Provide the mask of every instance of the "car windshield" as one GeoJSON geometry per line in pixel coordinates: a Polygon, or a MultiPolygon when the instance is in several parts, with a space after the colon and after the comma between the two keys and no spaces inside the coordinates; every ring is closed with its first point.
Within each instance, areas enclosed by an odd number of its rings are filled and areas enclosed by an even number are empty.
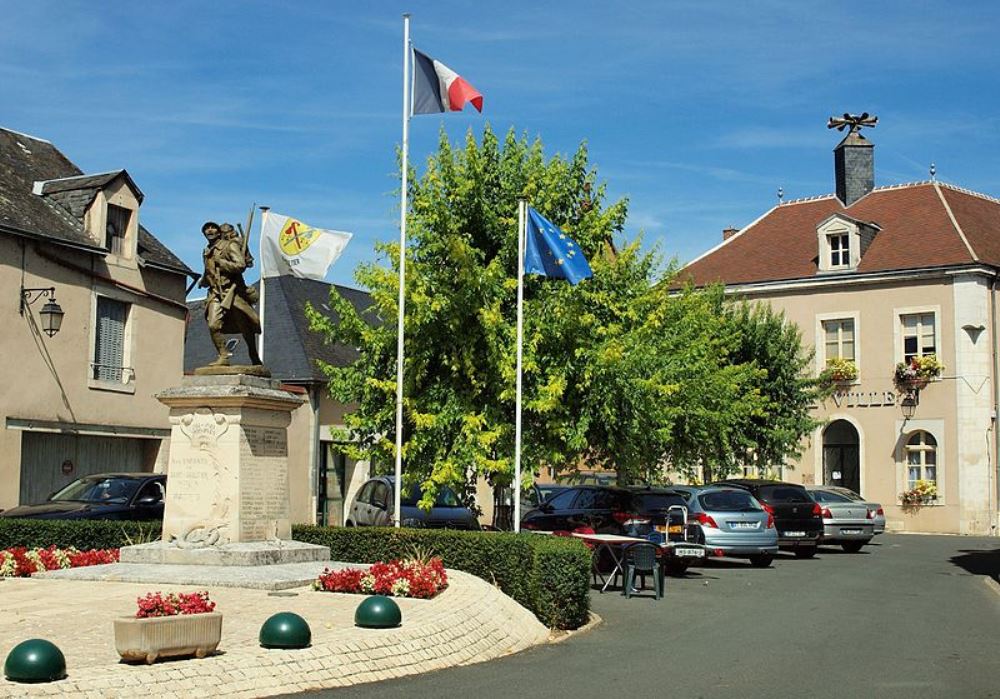
{"type": "Polygon", "coordinates": [[[141,482],[137,479],[117,477],[90,477],[78,479],[53,495],[50,500],[55,502],[64,501],[121,504],[127,503],[135,493],[141,482]]]}
{"type": "Polygon", "coordinates": [[[757,501],[748,493],[740,491],[718,491],[705,493],[698,495],[698,502],[705,511],[726,512],[756,512],[762,509],[757,501]]]}
{"type": "Polygon", "coordinates": [[[810,492],[814,500],[821,503],[843,503],[852,502],[852,499],[843,494],[825,490],[814,490],[810,492]]]}
{"type": "MultiPolygon", "coordinates": [[[[463,507],[457,496],[451,489],[446,486],[439,486],[434,504],[435,507],[463,507]]],[[[419,486],[414,486],[407,492],[403,493],[401,500],[401,504],[405,506],[416,506],[422,497],[423,493],[419,486]]]]}
{"type": "Polygon", "coordinates": [[[636,512],[652,512],[660,510],[665,510],[674,505],[686,506],[686,501],[682,495],[671,493],[641,493],[633,496],[633,507],[636,512]]]}

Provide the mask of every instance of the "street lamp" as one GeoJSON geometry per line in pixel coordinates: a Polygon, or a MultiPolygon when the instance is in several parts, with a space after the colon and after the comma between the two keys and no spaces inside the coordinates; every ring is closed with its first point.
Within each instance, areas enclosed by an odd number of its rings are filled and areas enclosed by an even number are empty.
{"type": "Polygon", "coordinates": [[[23,316],[26,309],[36,300],[43,297],[49,297],[48,301],[39,312],[42,330],[51,338],[60,330],[64,312],[54,298],[55,287],[43,288],[26,288],[22,286],[20,290],[20,299],[19,314],[23,316]]]}
{"type": "Polygon", "coordinates": [[[919,403],[919,389],[913,389],[904,396],[901,401],[901,408],[905,420],[909,420],[915,415],[917,407],[919,403]]]}

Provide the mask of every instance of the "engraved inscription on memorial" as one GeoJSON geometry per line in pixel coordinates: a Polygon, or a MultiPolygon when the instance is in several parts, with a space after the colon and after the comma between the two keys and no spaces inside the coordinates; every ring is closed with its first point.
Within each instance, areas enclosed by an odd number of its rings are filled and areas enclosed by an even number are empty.
{"type": "Polygon", "coordinates": [[[287,441],[285,429],[244,425],[240,443],[241,476],[240,481],[240,516],[239,535],[241,541],[290,539],[288,478],[287,469],[287,441]]]}

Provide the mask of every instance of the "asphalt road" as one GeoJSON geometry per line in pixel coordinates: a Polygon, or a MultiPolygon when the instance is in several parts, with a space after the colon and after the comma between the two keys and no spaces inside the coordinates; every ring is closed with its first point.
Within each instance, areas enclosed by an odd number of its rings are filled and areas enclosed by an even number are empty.
{"type": "Polygon", "coordinates": [[[741,562],[719,562],[691,570],[683,580],[668,579],[667,597],[659,601],[593,592],[592,607],[605,621],[593,630],[498,661],[344,689],[308,694],[349,699],[364,697],[573,697],[831,697],[1000,697],[1000,593],[985,584],[985,576],[1000,577],[1000,543],[997,539],[885,534],[857,555],[826,548],[812,561],[780,556],[770,569],[753,569],[741,562]]]}

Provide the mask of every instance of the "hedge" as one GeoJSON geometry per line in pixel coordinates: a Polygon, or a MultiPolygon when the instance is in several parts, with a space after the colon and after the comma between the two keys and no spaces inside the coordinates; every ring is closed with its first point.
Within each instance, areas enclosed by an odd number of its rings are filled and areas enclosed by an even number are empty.
{"type": "Polygon", "coordinates": [[[571,629],[581,626],[588,620],[591,564],[590,551],[579,540],[531,534],[416,529],[323,527],[300,525],[293,527],[293,538],[299,541],[329,546],[332,560],[367,563],[420,553],[440,556],[445,567],[465,571],[492,583],[535,614],[541,622],[552,628],[571,629]]]}
{"type": "Polygon", "coordinates": [[[33,548],[55,545],[61,548],[74,547],[81,550],[115,548],[159,539],[162,526],[161,521],[59,520],[8,518],[0,517],[0,549],[18,546],[33,548]]]}
{"type": "MultiPolygon", "coordinates": [[[[589,550],[579,540],[531,534],[418,529],[322,527],[297,524],[293,529],[293,539],[328,546],[334,561],[369,563],[417,554],[439,556],[446,567],[465,571],[493,584],[531,611],[549,628],[572,629],[586,623],[588,618],[591,562],[589,550]]],[[[158,539],[162,523],[126,521],[10,519],[0,518],[0,549],[18,546],[33,548],[50,546],[73,547],[83,550],[94,548],[114,548],[158,539]]]]}

